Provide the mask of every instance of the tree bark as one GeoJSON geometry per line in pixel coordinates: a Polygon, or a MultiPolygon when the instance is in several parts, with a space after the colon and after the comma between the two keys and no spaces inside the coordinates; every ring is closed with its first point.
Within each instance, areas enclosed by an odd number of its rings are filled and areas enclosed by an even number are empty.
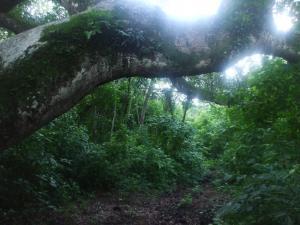
{"type": "Polygon", "coordinates": [[[92,130],[92,140],[96,141],[97,137],[98,129],[97,124],[98,126],[98,116],[97,107],[95,104],[93,114],[92,130]]]}
{"type": "MultiPolygon", "coordinates": [[[[92,3],[96,2],[96,0],[91,1],[85,0],[55,0],[68,11],[69,15],[73,15],[86,10],[90,5],[92,3]]],[[[101,0],[97,0],[98,3],[101,0]]]]}
{"type": "Polygon", "coordinates": [[[164,108],[165,112],[169,113],[172,118],[174,118],[175,106],[175,102],[173,94],[173,90],[167,89],[163,91],[164,97],[164,108]]]}
{"type": "Polygon", "coordinates": [[[67,111],[86,95],[99,85],[121,78],[134,76],[147,77],[170,77],[189,76],[222,71],[229,62],[247,54],[259,52],[276,56],[282,57],[291,62],[299,62],[300,54],[284,42],[269,34],[261,33],[248,37],[247,45],[237,46],[231,33],[224,30],[210,29],[206,26],[199,24],[183,25],[170,20],[160,11],[155,7],[146,6],[143,1],[127,0],[120,1],[114,0],[105,0],[93,9],[79,14],[61,22],[41,26],[20,34],[0,43],[0,151],[19,142],[32,133],[58,116],[67,111]]]}
{"type": "Polygon", "coordinates": [[[115,128],[115,124],[117,113],[117,98],[118,97],[114,96],[114,101],[113,116],[111,126],[111,139],[113,136],[115,128]]]}
{"type": "Polygon", "coordinates": [[[6,13],[13,9],[14,7],[23,1],[25,0],[0,0],[0,12],[6,13]]]}
{"type": "Polygon", "coordinates": [[[172,78],[171,81],[173,86],[179,91],[183,93],[191,99],[193,98],[197,98],[202,100],[215,103],[221,105],[225,104],[221,102],[214,98],[214,93],[210,91],[199,88],[197,88],[191,85],[183,78],[179,77],[180,78],[172,78]]]}
{"type": "Polygon", "coordinates": [[[128,78],[127,83],[128,81],[127,93],[127,97],[125,118],[125,122],[128,126],[129,121],[130,121],[132,105],[133,98],[132,83],[132,79],[130,78],[128,78]]]}
{"type": "Polygon", "coordinates": [[[13,19],[2,13],[0,13],[0,27],[3,27],[15,33],[16,34],[23,32],[31,28],[23,24],[21,24],[17,21],[13,19]]]}
{"type": "Polygon", "coordinates": [[[191,100],[192,100],[190,96],[185,97],[187,98],[186,100],[183,104],[183,111],[184,109],[183,115],[182,122],[185,123],[187,112],[189,109],[191,105],[191,100]]]}
{"type": "Polygon", "coordinates": [[[143,125],[145,121],[146,111],[147,113],[148,103],[150,98],[153,92],[154,79],[151,79],[151,80],[145,92],[145,95],[143,105],[141,112],[140,119],[140,125],[143,125]]]}

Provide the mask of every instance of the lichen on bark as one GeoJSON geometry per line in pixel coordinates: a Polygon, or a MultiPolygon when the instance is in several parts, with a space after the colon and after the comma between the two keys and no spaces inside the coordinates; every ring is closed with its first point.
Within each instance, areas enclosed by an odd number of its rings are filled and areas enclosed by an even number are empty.
{"type": "MultiPolygon", "coordinates": [[[[251,36],[242,37],[244,41],[240,42],[236,33],[229,32],[225,25],[217,31],[210,29],[203,29],[196,24],[189,27],[176,25],[169,21],[154,8],[144,7],[140,1],[113,1],[107,0],[106,3],[93,9],[74,16],[64,21],[41,26],[20,34],[0,44],[0,94],[0,150],[22,139],[59,115],[65,112],[73,106],[85,95],[98,85],[123,77],[136,75],[145,77],[166,76],[170,77],[195,75],[220,71],[228,62],[233,54],[238,55],[235,49],[240,50],[245,50],[251,36]],[[209,34],[213,32],[213,39],[209,34]]],[[[289,58],[299,60],[299,53],[291,52],[268,43],[269,49],[264,46],[263,51],[268,52],[276,52],[289,58]]],[[[262,46],[258,37],[251,44],[262,46]]]]}

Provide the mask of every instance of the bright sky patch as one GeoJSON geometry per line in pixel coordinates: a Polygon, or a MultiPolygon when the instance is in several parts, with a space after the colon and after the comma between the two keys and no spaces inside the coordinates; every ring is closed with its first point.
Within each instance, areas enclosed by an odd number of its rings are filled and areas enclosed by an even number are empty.
{"type": "Polygon", "coordinates": [[[160,6],[161,8],[166,14],[174,19],[181,20],[191,21],[192,20],[196,20],[203,17],[208,17],[217,14],[221,1],[222,0],[145,0],[156,5],[160,6]]]}
{"type": "Polygon", "coordinates": [[[294,23],[293,22],[293,18],[287,13],[289,12],[284,12],[280,14],[275,14],[274,17],[274,22],[278,31],[283,32],[288,32],[293,27],[294,23]]]}
{"type": "MultiPolygon", "coordinates": [[[[222,0],[143,0],[158,6],[169,16],[174,19],[182,21],[191,21],[206,17],[209,17],[217,14],[222,0]]],[[[276,0],[276,4],[274,6],[274,13],[273,17],[275,26],[278,31],[283,32],[288,32],[293,27],[294,23],[293,18],[290,14],[290,7],[288,6],[284,7],[284,9],[278,10],[280,4],[282,4],[282,0],[276,0]]],[[[296,3],[299,0],[295,0],[296,3]]]]}
{"type": "Polygon", "coordinates": [[[240,60],[234,65],[230,67],[225,71],[225,75],[226,79],[231,80],[235,80],[239,78],[239,76],[243,76],[247,74],[252,70],[258,68],[262,66],[263,59],[264,55],[260,54],[255,54],[248,57],[246,57],[240,60]]]}

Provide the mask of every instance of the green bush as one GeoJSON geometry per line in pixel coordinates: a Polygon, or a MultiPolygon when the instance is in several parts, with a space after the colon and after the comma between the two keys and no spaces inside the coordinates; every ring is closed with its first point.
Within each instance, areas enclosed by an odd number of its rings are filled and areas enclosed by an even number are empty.
{"type": "Polygon", "coordinates": [[[73,181],[71,176],[72,162],[76,156],[80,151],[85,151],[88,146],[84,128],[75,126],[75,115],[71,112],[41,130],[21,144],[5,151],[0,154],[0,207],[1,217],[5,219],[11,219],[10,215],[17,213],[17,215],[24,213],[30,216],[30,213],[35,213],[46,208],[55,208],[65,202],[67,202],[76,197],[79,193],[79,188],[76,182],[73,181]]]}
{"type": "Polygon", "coordinates": [[[138,191],[165,190],[171,188],[175,184],[186,184],[196,182],[200,180],[203,173],[202,156],[193,137],[193,133],[187,133],[192,129],[187,125],[176,123],[179,126],[172,126],[172,124],[159,123],[167,118],[156,118],[143,127],[131,131],[123,129],[115,133],[110,142],[106,142],[100,145],[87,157],[81,157],[77,166],[78,181],[82,187],[107,190],[114,189],[125,191],[138,191]],[[173,139],[177,139],[176,146],[172,145],[173,139]],[[158,132],[163,130],[163,134],[158,132]],[[185,126],[185,129],[180,129],[185,126]]]}
{"type": "Polygon", "coordinates": [[[125,127],[114,133],[110,141],[98,145],[90,141],[87,129],[78,123],[79,118],[75,109],[64,115],[36,133],[21,144],[0,154],[0,212],[5,222],[13,220],[23,215],[30,218],[31,214],[51,208],[54,209],[79,197],[79,195],[86,192],[91,193],[99,191],[114,191],[130,192],[134,191],[145,192],[169,190],[177,184],[186,184],[199,181],[202,175],[202,156],[193,137],[194,134],[190,126],[177,122],[173,122],[168,118],[157,118],[147,125],[130,131],[125,127]],[[154,134],[153,130],[162,132],[154,134]],[[172,144],[176,139],[176,145],[172,144]]]}
{"type": "Polygon", "coordinates": [[[300,175],[299,164],[290,170],[273,170],[271,166],[265,173],[252,175],[253,176],[242,179],[243,185],[240,192],[238,192],[233,200],[220,211],[219,216],[225,222],[221,224],[252,225],[283,225],[281,224],[293,225],[300,224],[300,175]]]}
{"type": "Polygon", "coordinates": [[[214,169],[218,172],[220,179],[217,184],[229,191],[232,197],[231,201],[221,210],[217,219],[217,224],[233,225],[263,225],[300,224],[299,216],[300,194],[299,190],[300,181],[299,170],[300,156],[299,152],[300,142],[300,119],[299,101],[300,97],[298,66],[289,65],[281,59],[275,59],[266,63],[263,68],[248,75],[240,85],[232,91],[230,101],[232,105],[228,108],[211,108],[195,122],[198,127],[201,146],[205,149],[205,156],[209,159],[215,159],[214,169]]]}

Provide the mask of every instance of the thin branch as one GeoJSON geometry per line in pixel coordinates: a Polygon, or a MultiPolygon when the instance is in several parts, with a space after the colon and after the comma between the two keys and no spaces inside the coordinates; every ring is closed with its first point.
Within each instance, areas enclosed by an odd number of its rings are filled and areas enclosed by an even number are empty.
{"type": "Polygon", "coordinates": [[[17,21],[13,19],[2,13],[0,13],[0,27],[3,27],[15,33],[16,34],[21,33],[29,29],[31,28],[27,25],[21,24],[17,21]]]}
{"type": "Polygon", "coordinates": [[[0,12],[2,13],[6,13],[13,9],[16,6],[23,1],[25,0],[0,0],[0,12]]]}
{"type": "Polygon", "coordinates": [[[171,81],[173,85],[178,91],[183,93],[189,97],[190,98],[198,98],[201,100],[215,103],[220,105],[223,104],[219,102],[212,96],[214,96],[213,93],[209,92],[208,90],[204,90],[193,86],[187,82],[184,78],[180,77],[176,77],[178,78],[170,78],[171,81]]]}

